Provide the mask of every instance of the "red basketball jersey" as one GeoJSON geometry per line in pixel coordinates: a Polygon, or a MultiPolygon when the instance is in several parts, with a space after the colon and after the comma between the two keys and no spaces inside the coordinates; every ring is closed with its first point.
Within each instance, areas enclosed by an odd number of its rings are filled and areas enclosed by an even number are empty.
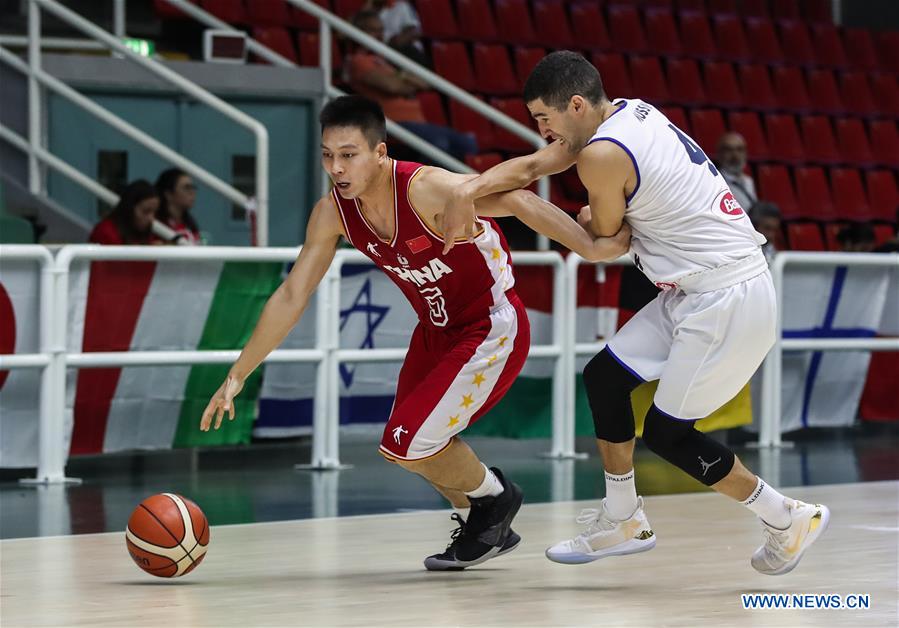
{"type": "Polygon", "coordinates": [[[365,218],[358,202],[354,199],[343,199],[336,190],[332,192],[350,243],[365,254],[390,277],[408,299],[422,323],[435,328],[457,327],[487,318],[495,309],[509,303],[505,294],[514,284],[510,255],[505,238],[492,219],[478,218],[480,234],[470,243],[458,243],[446,256],[442,255],[443,239],[431,230],[411,204],[408,196],[410,184],[421,168],[421,164],[393,160],[392,181],[394,196],[395,231],[391,240],[381,239],[365,218]]]}

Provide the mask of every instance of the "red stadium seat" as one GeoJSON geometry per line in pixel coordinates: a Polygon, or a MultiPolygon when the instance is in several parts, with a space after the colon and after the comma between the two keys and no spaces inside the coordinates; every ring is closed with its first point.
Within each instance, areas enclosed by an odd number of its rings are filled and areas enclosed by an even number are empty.
{"type": "Polygon", "coordinates": [[[708,13],[715,15],[734,15],[738,13],[737,4],[737,0],[707,0],[708,13]]]}
{"type": "Polygon", "coordinates": [[[492,10],[486,0],[457,0],[456,4],[460,31],[466,39],[479,42],[492,42],[498,39],[496,24],[492,10]]]}
{"type": "Polygon", "coordinates": [[[778,0],[772,3],[772,17],[782,19],[800,19],[802,16],[799,0],[778,0]]]}
{"type": "Polygon", "coordinates": [[[772,110],[778,108],[779,103],[771,83],[768,66],[757,64],[751,65],[741,65],[739,69],[740,83],[743,96],[743,106],[764,110],[772,110]]]}
{"type": "Polygon", "coordinates": [[[764,161],[768,159],[770,152],[761,124],[758,114],[754,112],[733,112],[729,114],[729,121],[730,129],[741,134],[746,141],[747,147],[748,157],[750,161],[764,161]]]}
{"type": "Polygon", "coordinates": [[[289,4],[284,0],[253,0],[248,2],[246,7],[247,21],[254,26],[273,26],[284,27],[292,24],[292,18],[289,4]]]}
{"type": "Polygon", "coordinates": [[[787,225],[787,237],[789,249],[799,251],[822,251],[826,250],[825,244],[819,226],[814,223],[791,223],[787,225]]]}
{"type": "Polygon", "coordinates": [[[789,162],[800,162],[804,160],[805,154],[796,124],[795,119],[792,115],[776,114],[765,115],[765,125],[769,148],[771,149],[773,159],[789,162]]]}
{"type": "Polygon", "coordinates": [[[679,55],[682,51],[683,47],[670,9],[655,8],[644,11],[647,38],[652,44],[652,49],[655,54],[664,55],[679,55]]]}
{"type": "Polygon", "coordinates": [[[247,24],[247,15],[242,0],[202,0],[201,7],[218,18],[230,24],[247,24]]]}
{"type": "Polygon", "coordinates": [[[863,70],[873,70],[879,68],[879,60],[870,31],[868,29],[856,28],[848,28],[844,30],[843,39],[848,59],[850,64],[854,69],[863,70]]]}
{"type": "Polygon", "coordinates": [[[841,162],[841,156],[838,150],[829,118],[825,116],[805,116],[800,119],[802,134],[802,138],[808,160],[816,163],[829,164],[841,162]]]}
{"type": "Polygon", "coordinates": [[[833,168],[831,172],[831,185],[835,206],[839,217],[859,221],[868,220],[874,217],[859,174],[858,170],[854,168],[833,168]]]}
{"type": "Polygon", "coordinates": [[[639,13],[636,7],[631,5],[616,5],[608,8],[609,33],[611,37],[611,42],[614,49],[627,52],[642,52],[648,50],[646,37],[641,22],[639,13]]]}
{"type": "Polygon", "coordinates": [[[842,99],[848,110],[852,111],[859,115],[872,115],[876,113],[877,109],[867,78],[866,73],[858,71],[844,72],[840,79],[840,86],[842,99]]]}
{"type": "Polygon", "coordinates": [[[616,53],[594,53],[591,57],[591,61],[600,73],[605,90],[611,99],[632,97],[635,93],[631,81],[631,77],[625,65],[623,57],[616,53]]]}
{"type": "Polygon", "coordinates": [[[725,107],[737,107],[743,105],[743,98],[734,73],[733,66],[727,62],[710,62],[703,64],[705,90],[706,96],[709,103],[725,107]]]}
{"type": "Polygon", "coordinates": [[[519,89],[523,89],[524,84],[533,69],[546,54],[546,52],[543,48],[529,47],[516,47],[514,50],[514,61],[516,73],[519,84],[519,89]]]}
{"type": "Polygon", "coordinates": [[[680,14],[680,29],[684,52],[689,55],[701,58],[710,58],[717,55],[717,49],[711,32],[706,14],[699,11],[685,11],[680,14]]]}
{"type": "Polygon", "coordinates": [[[879,120],[870,122],[870,134],[871,142],[875,158],[878,163],[890,166],[894,168],[899,168],[899,134],[897,131],[896,122],[892,120],[879,120]]]}
{"type": "MultiPolygon", "coordinates": [[[[251,34],[252,38],[295,64],[299,64],[299,59],[290,35],[285,27],[256,27],[252,29],[251,34]]],[[[262,63],[269,63],[258,57],[256,61],[262,63]]]]}
{"type": "Polygon", "coordinates": [[[679,129],[689,135],[691,135],[690,126],[684,109],[680,107],[664,107],[660,109],[669,120],[679,129]]]}
{"type": "Polygon", "coordinates": [[[889,241],[896,239],[896,230],[892,225],[878,224],[874,224],[873,228],[875,236],[875,247],[879,247],[889,241]]]}
{"type": "Polygon", "coordinates": [[[839,150],[844,162],[863,166],[872,164],[875,160],[863,123],[858,118],[840,118],[835,121],[839,150]]]}
{"type": "Polygon", "coordinates": [[[691,59],[673,58],[667,62],[667,76],[670,93],[673,100],[678,103],[692,105],[703,105],[706,101],[706,96],[696,61],[691,59]]]}
{"type": "Polygon", "coordinates": [[[464,90],[472,92],[475,88],[474,74],[466,47],[462,42],[436,42],[432,42],[431,52],[434,70],[437,74],[464,90]]]}
{"type": "Polygon", "coordinates": [[[871,203],[871,208],[875,218],[892,222],[896,221],[896,210],[899,210],[899,191],[896,187],[896,176],[888,170],[868,170],[865,174],[865,185],[868,190],[868,199],[871,203]]]}
{"type": "Polygon", "coordinates": [[[677,0],[676,5],[678,10],[683,11],[701,12],[705,14],[706,8],[705,0],[677,0]]]}
{"type": "Polygon", "coordinates": [[[887,170],[871,170],[866,172],[866,181],[867,195],[872,208],[872,212],[877,219],[893,222],[897,220],[897,209],[899,209],[899,191],[894,173],[887,170]]]}
{"type": "Polygon", "coordinates": [[[501,41],[511,44],[526,45],[536,43],[537,39],[527,0],[495,0],[494,5],[499,34],[501,41]]]}
{"type": "Polygon", "coordinates": [[[432,124],[443,126],[448,126],[448,123],[443,101],[441,95],[435,91],[428,90],[419,92],[417,96],[422,108],[426,121],[432,124]]]}
{"type": "Polygon", "coordinates": [[[494,146],[494,132],[492,124],[485,118],[481,115],[466,107],[455,100],[449,100],[450,114],[450,119],[452,127],[457,130],[463,132],[471,132],[476,136],[479,147],[483,150],[488,150],[494,146]]]}
{"type": "Polygon", "coordinates": [[[740,5],[740,13],[745,16],[750,17],[760,17],[767,18],[769,15],[768,4],[768,0],[741,0],[740,5]]]}
{"type": "Polygon", "coordinates": [[[877,45],[879,53],[881,67],[895,73],[899,73],[899,56],[896,52],[899,48],[899,31],[895,30],[888,30],[877,33],[877,45]]]}
{"type": "Polygon", "coordinates": [[[829,114],[842,113],[845,109],[832,71],[828,69],[816,69],[810,71],[808,75],[808,90],[813,110],[829,114]]]}
{"type": "Polygon", "coordinates": [[[832,24],[833,20],[832,13],[832,4],[831,0],[803,0],[802,14],[806,22],[811,23],[819,23],[832,24]]]}
{"type": "Polygon", "coordinates": [[[713,22],[716,44],[719,54],[723,58],[734,61],[743,61],[751,58],[751,54],[742,23],[736,15],[719,15],[714,18],[713,22]]]}
{"type": "Polygon", "coordinates": [[[607,49],[611,46],[604,18],[598,5],[594,2],[575,2],[570,8],[572,26],[575,46],[584,49],[607,49]]]}
{"type": "Polygon", "coordinates": [[[163,0],[154,0],[153,6],[156,17],[163,20],[174,19],[193,19],[178,8],[163,0]]]}
{"type": "MultiPolygon", "coordinates": [[[[300,32],[297,37],[300,65],[307,66],[318,66],[320,57],[319,33],[300,32]]],[[[332,40],[332,68],[340,68],[342,64],[341,54],[337,44],[336,40],[332,40]]]]}
{"type": "MultiPolygon", "coordinates": [[[[502,99],[491,99],[491,105],[500,111],[529,128],[533,128],[533,121],[525,105],[520,97],[502,99]]],[[[517,153],[532,152],[534,149],[533,145],[495,124],[494,133],[494,148],[509,152],[517,153]]]]}
{"type": "Polygon", "coordinates": [[[640,98],[655,104],[667,102],[670,98],[668,89],[658,57],[652,56],[643,57],[635,56],[630,58],[630,68],[634,90],[640,98]]]}
{"type": "Polygon", "coordinates": [[[785,59],[772,22],[768,19],[759,17],[746,19],[746,32],[752,54],[753,60],[769,63],[781,63],[785,59]]]}
{"type": "Polygon", "coordinates": [[[899,118],[899,86],[895,73],[881,72],[883,73],[873,73],[869,75],[870,80],[878,111],[882,114],[899,118]]]}
{"type": "MultiPolygon", "coordinates": [[[[291,24],[301,31],[318,31],[319,27],[319,21],[312,15],[298,8],[291,6],[291,24]]],[[[318,5],[326,9],[331,10],[330,0],[312,0],[318,5]]]]}
{"type": "Polygon", "coordinates": [[[465,162],[469,166],[479,172],[483,172],[502,162],[503,160],[501,153],[491,152],[489,153],[483,153],[475,155],[466,155],[465,162]]]}
{"type": "Polygon", "coordinates": [[[450,0],[416,0],[417,10],[421,24],[422,35],[429,39],[455,39],[460,37],[459,28],[450,0]]]}
{"type": "Polygon", "coordinates": [[[797,19],[779,22],[780,40],[785,58],[792,63],[809,66],[815,65],[816,59],[808,28],[805,23],[797,19]]]}
{"type": "Polygon", "coordinates": [[[774,67],[774,87],[779,107],[799,112],[809,111],[810,101],[804,77],[798,68],[792,66],[774,67]]]}
{"type": "Polygon", "coordinates": [[[720,138],[726,131],[723,118],[719,109],[695,109],[690,112],[690,120],[693,133],[692,137],[699,145],[707,155],[711,155],[715,154],[717,144],[720,138]]]}
{"type": "Polygon", "coordinates": [[[837,28],[831,24],[817,24],[812,26],[812,39],[816,54],[816,57],[819,65],[838,68],[844,68],[847,64],[847,59],[844,47],[837,28]]]}
{"type": "Polygon", "coordinates": [[[757,176],[759,199],[772,202],[778,205],[785,220],[796,219],[799,215],[799,207],[794,188],[787,168],[780,165],[761,165],[758,169],[757,176]]]}
{"type": "Polygon", "coordinates": [[[820,220],[831,220],[838,217],[826,176],[822,168],[816,167],[800,167],[795,170],[797,196],[799,201],[799,213],[801,218],[820,220]]]}
{"type": "Polygon", "coordinates": [[[499,44],[474,44],[473,49],[473,66],[475,70],[475,76],[476,90],[485,94],[498,95],[517,94],[519,90],[518,81],[513,71],[506,46],[499,44]]]}
{"type": "Polygon", "coordinates": [[[365,0],[334,0],[333,12],[345,19],[349,19],[363,8],[365,4],[365,0]]]}
{"type": "Polygon", "coordinates": [[[539,26],[541,43],[551,47],[560,48],[566,48],[571,46],[574,39],[563,0],[536,0],[533,5],[534,11],[534,23],[539,26]]]}

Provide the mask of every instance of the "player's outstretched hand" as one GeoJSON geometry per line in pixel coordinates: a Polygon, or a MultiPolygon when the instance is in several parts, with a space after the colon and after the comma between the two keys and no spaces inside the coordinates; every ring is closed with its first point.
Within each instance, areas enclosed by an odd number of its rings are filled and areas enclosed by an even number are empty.
{"type": "Polygon", "coordinates": [[[444,245],[443,254],[447,254],[453,247],[457,238],[465,238],[470,239],[474,233],[475,215],[474,201],[463,190],[457,189],[454,193],[450,194],[443,213],[442,221],[444,245]]]}
{"type": "Polygon", "coordinates": [[[234,411],[234,404],[233,400],[242,389],[244,384],[244,380],[230,374],[212,397],[203,413],[200,424],[201,431],[208,431],[215,417],[214,429],[219,429],[223,419],[224,413],[228,412],[229,420],[233,420],[235,416],[234,411]]]}

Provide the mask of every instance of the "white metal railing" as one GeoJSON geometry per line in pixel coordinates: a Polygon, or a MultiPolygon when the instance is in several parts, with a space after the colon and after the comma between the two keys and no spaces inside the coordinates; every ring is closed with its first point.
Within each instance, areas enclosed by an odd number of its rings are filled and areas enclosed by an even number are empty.
{"type": "MultiPolygon", "coordinates": [[[[239,351],[201,351],[197,350],[165,351],[73,352],[68,351],[68,307],[71,267],[77,261],[152,261],[173,260],[186,262],[204,260],[254,262],[292,262],[298,254],[299,248],[169,247],[71,245],[60,248],[53,260],[47,248],[35,245],[1,245],[0,261],[15,259],[36,259],[42,264],[40,309],[41,331],[41,352],[33,354],[0,355],[0,370],[18,368],[42,368],[38,474],[32,482],[56,483],[65,481],[65,410],[67,368],[88,368],[163,365],[226,364],[238,359],[239,351]]],[[[360,350],[339,348],[340,270],[345,263],[372,263],[361,252],[340,249],[316,294],[315,346],[311,349],[278,349],[265,358],[267,362],[304,362],[317,364],[311,464],[306,467],[320,470],[340,468],[338,435],[339,431],[339,365],[343,362],[397,361],[404,359],[406,348],[360,350]]],[[[555,359],[554,379],[560,379],[562,351],[561,337],[566,309],[564,266],[561,256],[555,252],[521,252],[513,255],[516,265],[548,265],[553,267],[554,284],[552,344],[530,347],[529,357],[555,359]]],[[[554,383],[553,394],[554,425],[559,425],[564,402],[560,387],[554,383]]]]}
{"type": "Polygon", "coordinates": [[[780,252],[774,258],[771,269],[777,300],[776,330],[775,343],[763,363],[760,428],[758,446],[763,447],[778,447],[782,445],[781,434],[782,394],[782,364],[784,351],[827,351],[840,350],[899,351],[899,338],[841,339],[783,339],[783,296],[784,274],[786,266],[825,267],[848,266],[899,268],[899,254],[869,253],[780,252]]]}
{"type": "MultiPolygon", "coordinates": [[[[216,191],[245,207],[254,207],[256,212],[256,241],[261,246],[266,246],[268,238],[268,169],[268,132],[262,124],[155,60],[138,55],[121,42],[116,36],[102,29],[54,0],[29,0],[28,64],[24,70],[20,64],[14,66],[28,74],[29,84],[29,186],[32,193],[41,194],[38,148],[42,147],[40,88],[42,84],[76,102],[119,130],[180,167],[216,191]],[[240,191],[169,149],[79,94],[42,71],[40,58],[41,40],[40,12],[41,8],[110,49],[129,59],[250,131],[255,138],[256,150],[255,170],[256,188],[254,199],[250,199],[240,191]]],[[[2,60],[12,64],[20,60],[6,50],[2,60]]],[[[116,14],[117,29],[123,19],[116,14]]],[[[117,0],[115,6],[124,5],[117,0]]]]}

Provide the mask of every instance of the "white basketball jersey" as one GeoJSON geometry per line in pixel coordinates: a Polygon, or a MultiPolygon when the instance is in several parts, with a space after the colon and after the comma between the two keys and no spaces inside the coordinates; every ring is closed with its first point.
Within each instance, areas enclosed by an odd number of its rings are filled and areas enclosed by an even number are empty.
{"type": "Polygon", "coordinates": [[[633,232],[631,248],[637,266],[656,284],[666,288],[677,284],[679,278],[728,265],[758,253],[765,238],[754,230],[744,210],[734,198],[725,180],[697,144],[653,106],[639,99],[615,101],[619,109],[598,127],[590,143],[605,140],[619,145],[631,158],[636,174],[636,186],[626,200],[625,218],[633,232]]]}

